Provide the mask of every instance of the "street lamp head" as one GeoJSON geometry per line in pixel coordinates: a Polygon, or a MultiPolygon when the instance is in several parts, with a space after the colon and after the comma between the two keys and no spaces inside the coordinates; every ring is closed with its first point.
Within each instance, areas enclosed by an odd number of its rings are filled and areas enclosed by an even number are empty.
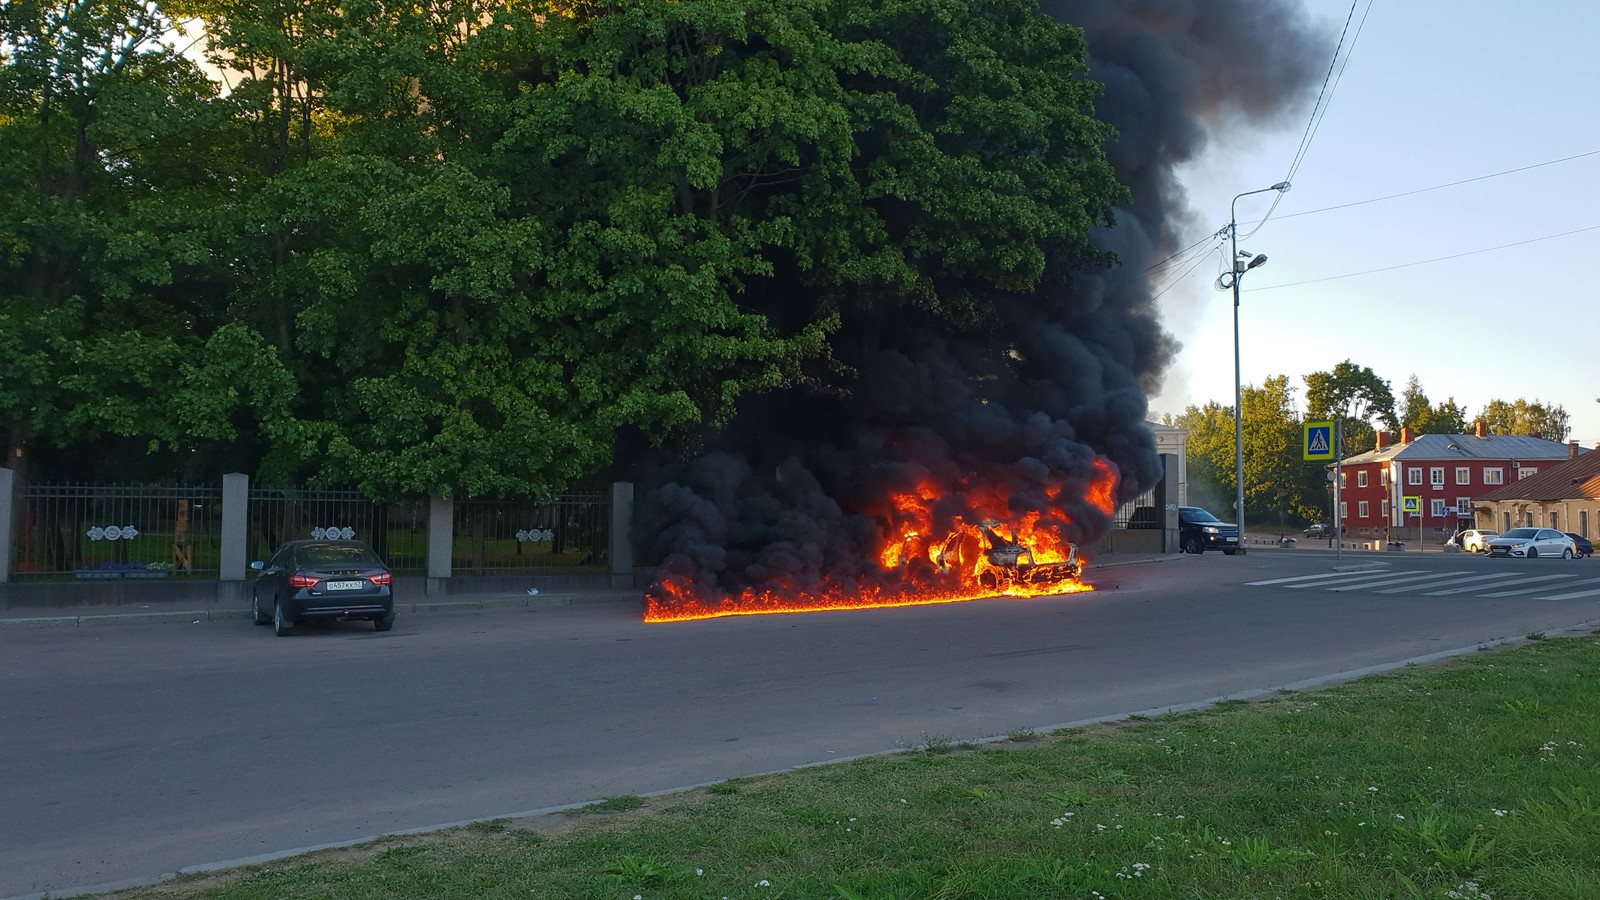
{"type": "Polygon", "coordinates": [[[1265,254],[1260,254],[1253,257],[1246,266],[1246,270],[1253,269],[1266,263],[1268,258],[1265,254]]]}
{"type": "Polygon", "coordinates": [[[1271,190],[1277,191],[1281,193],[1287,192],[1291,187],[1291,183],[1287,181],[1283,181],[1276,184],[1271,187],[1271,190]]]}

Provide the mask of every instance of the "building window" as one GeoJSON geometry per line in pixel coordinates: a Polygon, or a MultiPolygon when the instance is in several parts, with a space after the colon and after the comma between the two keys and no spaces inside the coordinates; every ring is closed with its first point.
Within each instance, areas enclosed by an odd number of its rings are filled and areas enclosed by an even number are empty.
{"type": "Polygon", "coordinates": [[[1446,516],[1446,501],[1443,499],[1433,499],[1429,502],[1431,503],[1430,516],[1437,518],[1446,516]]]}
{"type": "Polygon", "coordinates": [[[1455,485],[1467,485],[1471,483],[1470,472],[1470,467],[1455,467],[1455,485]]]}
{"type": "Polygon", "coordinates": [[[1444,467],[1431,467],[1429,471],[1430,481],[1430,486],[1438,488],[1444,486],[1444,467]]]}
{"type": "Polygon", "coordinates": [[[1457,516],[1465,517],[1471,515],[1471,497],[1458,497],[1456,503],[1457,516]]]}
{"type": "Polygon", "coordinates": [[[1389,500],[1384,500],[1380,502],[1380,515],[1386,520],[1389,516],[1389,500]]]}
{"type": "Polygon", "coordinates": [[[1486,468],[1483,470],[1484,482],[1487,485],[1500,485],[1504,483],[1502,468],[1486,468]]]}
{"type": "Polygon", "coordinates": [[[1339,505],[1339,518],[1341,523],[1348,518],[1348,503],[1342,500],[1339,505]]]}
{"type": "Polygon", "coordinates": [[[1369,481],[1369,473],[1365,470],[1357,472],[1357,487],[1362,488],[1368,487],[1369,481]]]}
{"type": "Polygon", "coordinates": [[[1585,537],[1589,537],[1588,524],[1588,510],[1580,510],[1578,514],[1578,534],[1585,537]]]}
{"type": "Polygon", "coordinates": [[[1524,513],[1524,527],[1534,527],[1534,514],[1530,511],[1524,513]]]}
{"type": "Polygon", "coordinates": [[[1518,479],[1521,480],[1532,476],[1538,474],[1538,469],[1535,467],[1524,466],[1518,469],[1518,479]]]}
{"type": "Polygon", "coordinates": [[[1341,471],[1339,475],[1339,479],[1340,489],[1343,490],[1348,488],[1348,474],[1341,471]]]}
{"type": "Polygon", "coordinates": [[[1559,530],[1559,514],[1555,510],[1548,513],[1549,521],[1549,528],[1559,530]]]}
{"type": "Polygon", "coordinates": [[[1407,467],[1407,483],[1410,485],[1420,485],[1422,482],[1422,471],[1421,467],[1414,467],[1407,467]]]}
{"type": "Polygon", "coordinates": [[[1501,531],[1508,531],[1511,527],[1511,514],[1508,510],[1501,513],[1503,523],[1501,527],[1501,531]]]}

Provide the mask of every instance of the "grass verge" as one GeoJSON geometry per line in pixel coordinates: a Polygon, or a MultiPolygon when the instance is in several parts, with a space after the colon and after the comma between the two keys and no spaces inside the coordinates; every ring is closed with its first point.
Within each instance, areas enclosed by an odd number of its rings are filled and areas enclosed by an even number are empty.
{"type": "Polygon", "coordinates": [[[660,799],[614,798],[586,815],[495,822],[423,836],[409,836],[116,894],[121,898],[642,898],[841,898],[855,900],[902,898],[1399,898],[1589,900],[1600,896],[1600,770],[1592,743],[1600,740],[1600,639],[1553,639],[1258,702],[965,749],[939,745],[886,757],[753,779],[660,799]]]}

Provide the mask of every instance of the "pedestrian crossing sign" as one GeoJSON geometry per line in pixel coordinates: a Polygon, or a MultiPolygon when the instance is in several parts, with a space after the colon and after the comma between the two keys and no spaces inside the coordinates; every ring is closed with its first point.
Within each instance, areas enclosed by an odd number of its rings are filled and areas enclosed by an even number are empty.
{"type": "Polygon", "coordinates": [[[1402,496],[1402,512],[1409,515],[1413,514],[1417,515],[1421,515],[1421,500],[1420,496],[1411,496],[1402,496]]]}
{"type": "Polygon", "coordinates": [[[1334,424],[1330,421],[1305,422],[1303,437],[1303,458],[1307,460],[1334,461],[1334,451],[1332,435],[1334,424]]]}

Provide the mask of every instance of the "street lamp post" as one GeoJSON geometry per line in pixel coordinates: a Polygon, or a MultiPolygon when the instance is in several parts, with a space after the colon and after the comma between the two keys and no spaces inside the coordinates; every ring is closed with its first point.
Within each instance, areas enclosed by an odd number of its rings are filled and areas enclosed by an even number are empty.
{"type": "Polygon", "coordinates": [[[1244,273],[1265,263],[1268,258],[1263,254],[1254,255],[1238,250],[1236,203],[1244,196],[1272,191],[1283,193],[1291,187],[1290,182],[1284,181],[1267,188],[1244,192],[1235,196],[1230,207],[1231,279],[1232,285],[1235,370],[1235,417],[1236,489],[1235,515],[1239,539],[1239,552],[1246,552],[1244,509],[1242,422],[1242,390],[1240,356],[1239,310],[1240,302],[1240,281],[1244,273]]]}

